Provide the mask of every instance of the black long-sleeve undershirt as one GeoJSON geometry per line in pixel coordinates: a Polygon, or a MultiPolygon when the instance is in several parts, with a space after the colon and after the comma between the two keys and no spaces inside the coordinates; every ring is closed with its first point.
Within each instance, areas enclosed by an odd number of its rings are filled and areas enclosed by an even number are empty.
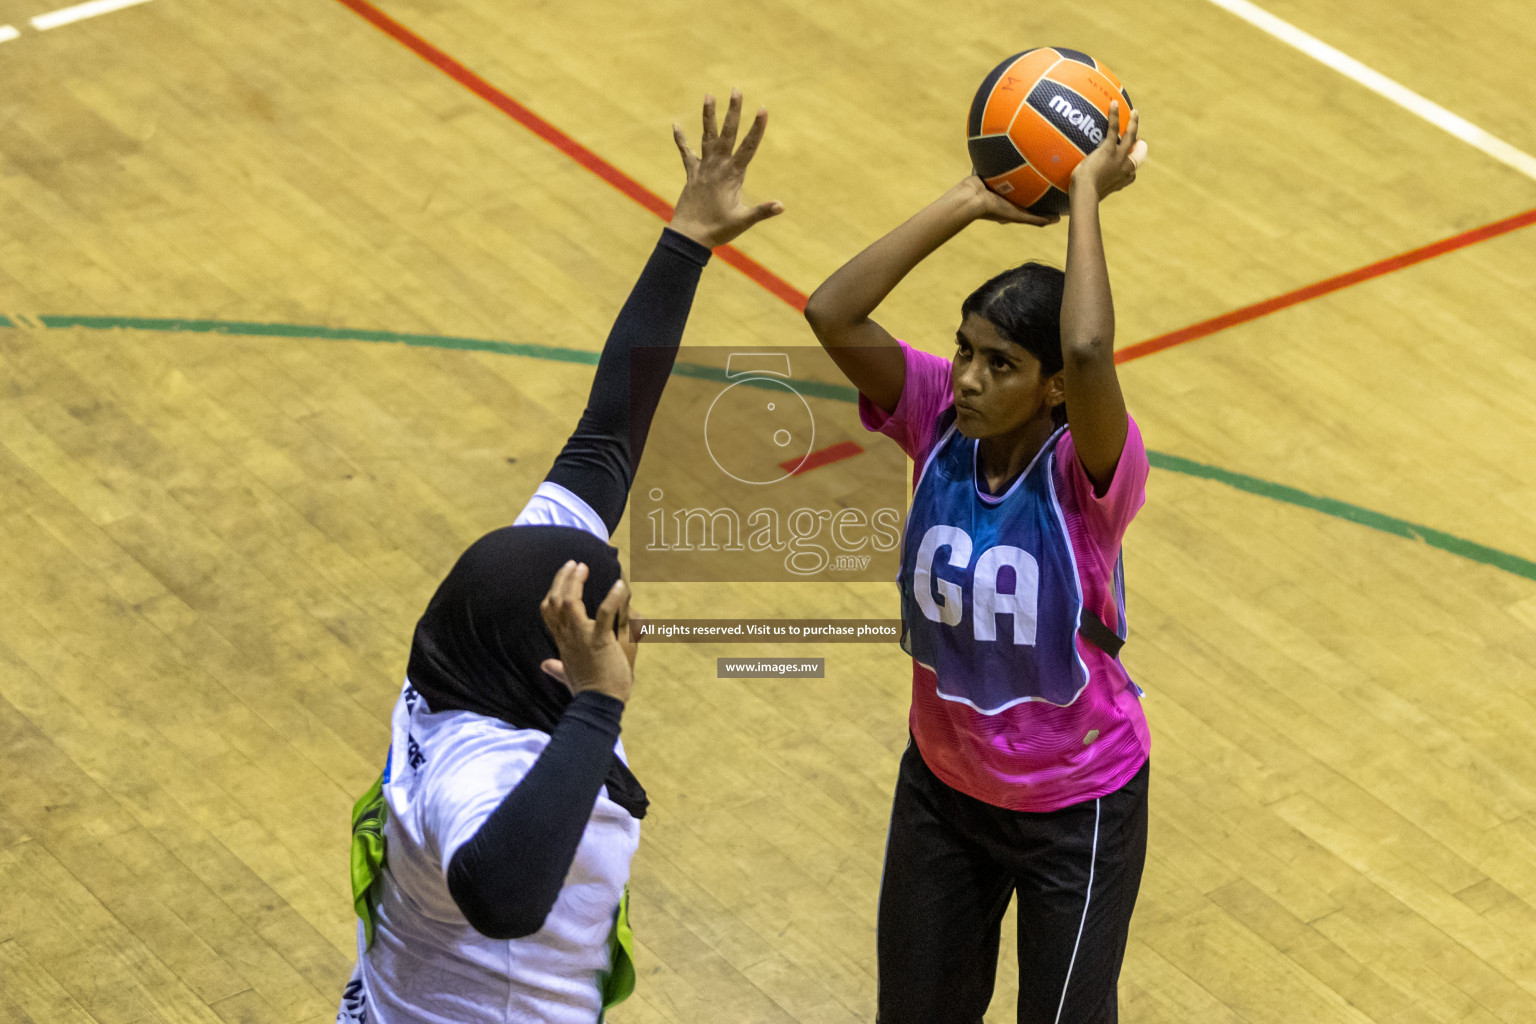
{"type": "MultiPolygon", "coordinates": [[[[611,767],[623,703],[613,698],[587,691],[573,698],[533,767],[450,862],[447,878],[450,893],[472,927],[491,938],[521,938],[538,931],[555,903],[604,780],[611,767]]],[[[611,534],[620,521],[651,423],[675,360],[699,278],[710,257],[710,249],[668,228],[663,233],[606,339],[582,418],[545,478],[574,492],[600,515],[611,534]],[[639,348],[652,349],[632,369],[631,353],[639,348]]]]}
{"type": "Polygon", "coordinates": [[[583,416],[545,478],[576,493],[601,516],[611,534],[621,518],[635,470],[639,464],[650,425],[675,359],[700,275],[711,254],[708,248],[669,228],[665,230],[606,339],[583,416]],[[641,348],[654,350],[638,361],[631,373],[631,352],[641,348]]]}
{"type": "Polygon", "coordinates": [[[452,857],[447,875],[449,891],[464,916],[477,931],[493,939],[519,939],[540,931],[562,888],[612,760],[615,741],[619,734],[623,702],[606,695],[586,690],[573,698],[533,767],[476,832],[452,857]]]}

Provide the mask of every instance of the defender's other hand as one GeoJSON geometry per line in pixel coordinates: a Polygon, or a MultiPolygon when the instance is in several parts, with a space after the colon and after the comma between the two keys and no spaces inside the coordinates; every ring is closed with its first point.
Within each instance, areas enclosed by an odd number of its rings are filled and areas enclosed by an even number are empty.
{"type": "Polygon", "coordinates": [[[632,689],[635,646],[629,627],[629,591],[624,579],[617,580],[598,609],[595,620],[588,618],[582,599],[582,588],[589,574],[587,565],[570,561],[558,571],[541,605],[541,614],[555,641],[561,657],[547,660],[541,666],[545,672],[565,683],[575,694],[592,689],[627,703],[632,689]]]}

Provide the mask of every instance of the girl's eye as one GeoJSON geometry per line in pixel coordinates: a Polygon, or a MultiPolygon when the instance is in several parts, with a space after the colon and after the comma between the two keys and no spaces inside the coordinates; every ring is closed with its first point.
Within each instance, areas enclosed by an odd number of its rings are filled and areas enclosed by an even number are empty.
{"type": "Polygon", "coordinates": [[[1008,369],[1009,365],[1007,361],[1000,357],[994,357],[992,361],[992,366],[995,370],[1004,371],[1008,369]]]}

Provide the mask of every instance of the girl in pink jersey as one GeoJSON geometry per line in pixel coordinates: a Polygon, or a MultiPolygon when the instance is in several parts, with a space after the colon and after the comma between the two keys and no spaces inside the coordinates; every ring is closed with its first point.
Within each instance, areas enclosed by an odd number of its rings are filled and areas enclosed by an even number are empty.
{"type": "Polygon", "coordinates": [[[914,460],[914,498],[903,546],[901,584],[905,647],[913,657],[912,742],[903,756],[892,813],[878,915],[879,1019],[883,1024],[971,1024],[981,1020],[993,990],[1001,920],[1011,896],[1017,894],[1021,1024],[1101,1024],[1118,1020],[1117,981],[1145,855],[1149,741],[1139,693],[1116,657],[1126,632],[1120,542],[1143,499],[1148,460],[1137,427],[1127,414],[1113,362],[1113,308],[1099,222],[1100,199],[1131,183],[1144,151],[1134,110],[1123,138],[1111,132],[1072,174],[1067,272],[1031,262],[989,280],[965,301],[952,361],[921,352],[890,336],[869,314],[915,265],[975,219],[1042,225],[1055,221],[1018,210],[971,176],[842,267],[812,295],[805,314],[822,344],[859,391],[864,424],[895,439],[914,460]]]}

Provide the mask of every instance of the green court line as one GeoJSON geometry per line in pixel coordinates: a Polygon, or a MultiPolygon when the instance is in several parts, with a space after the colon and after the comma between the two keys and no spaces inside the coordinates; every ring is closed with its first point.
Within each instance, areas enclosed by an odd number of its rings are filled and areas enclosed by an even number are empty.
{"type": "MultiPolygon", "coordinates": [[[[167,332],[210,333],[237,336],[360,341],[468,351],[479,351],[588,365],[598,364],[598,353],[546,345],[504,342],[462,337],[291,324],[169,318],[41,315],[35,319],[49,329],[82,328],[96,330],[128,329],[167,332]]],[[[850,387],[814,381],[787,380],[802,394],[836,400],[857,401],[857,390],[850,387]]],[[[680,362],[673,367],[677,375],[720,382],[729,381],[723,369],[680,362]]],[[[747,385],[770,388],[778,386],[762,378],[744,380],[747,385]]],[[[9,320],[0,316],[0,326],[13,326],[9,320]]]]}
{"type": "MultiPolygon", "coordinates": [[[[561,347],[448,336],[304,325],[199,319],[44,315],[34,318],[47,329],[136,330],[405,344],[409,346],[487,352],[586,365],[598,363],[598,353],[561,347]]],[[[1161,452],[1148,450],[1149,461],[1153,468],[1212,481],[1272,500],[1301,507],[1402,538],[1418,541],[1451,554],[1536,581],[1536,562],[1439,531],[1341,501],[1161,452]]],[[[857,401],[857,391],[851,387],[791,379],[785,382],[806,395],[841,401],[857,401]]],[[[721,368],[678,362],[673,371],[681,376],[724,382],[728,379],[721,368]]],[[[0,314],[0,327],[18,327],[11,319],[0,314]]],[[[765,381],[757,386],[776,386],[765,381]]]]}
{"type": "Polygon", "coordinates": [[[166,332],[211,333],[237,336],[340,340],[403,344],[411,346],[489,352],[555,361],[594,365],[598,362],[598,353],[545,345],[502,342],[470,338],[292,324],[169,318],[40,315],[36,319],[49,329],[81,328],[97,330],[128,329],[166,332]]]}
{"type": "Polygon", "coordinates": [[[1385,514],[1262,479],[1249,476],[1162,452],[1148,451],[1150,464],[1155,468],[1218,482],[1255,495],[1306,508],[1403,538],[1422,542],[1432,547],[1536,581],[1536,562],[1385,514]]]}

